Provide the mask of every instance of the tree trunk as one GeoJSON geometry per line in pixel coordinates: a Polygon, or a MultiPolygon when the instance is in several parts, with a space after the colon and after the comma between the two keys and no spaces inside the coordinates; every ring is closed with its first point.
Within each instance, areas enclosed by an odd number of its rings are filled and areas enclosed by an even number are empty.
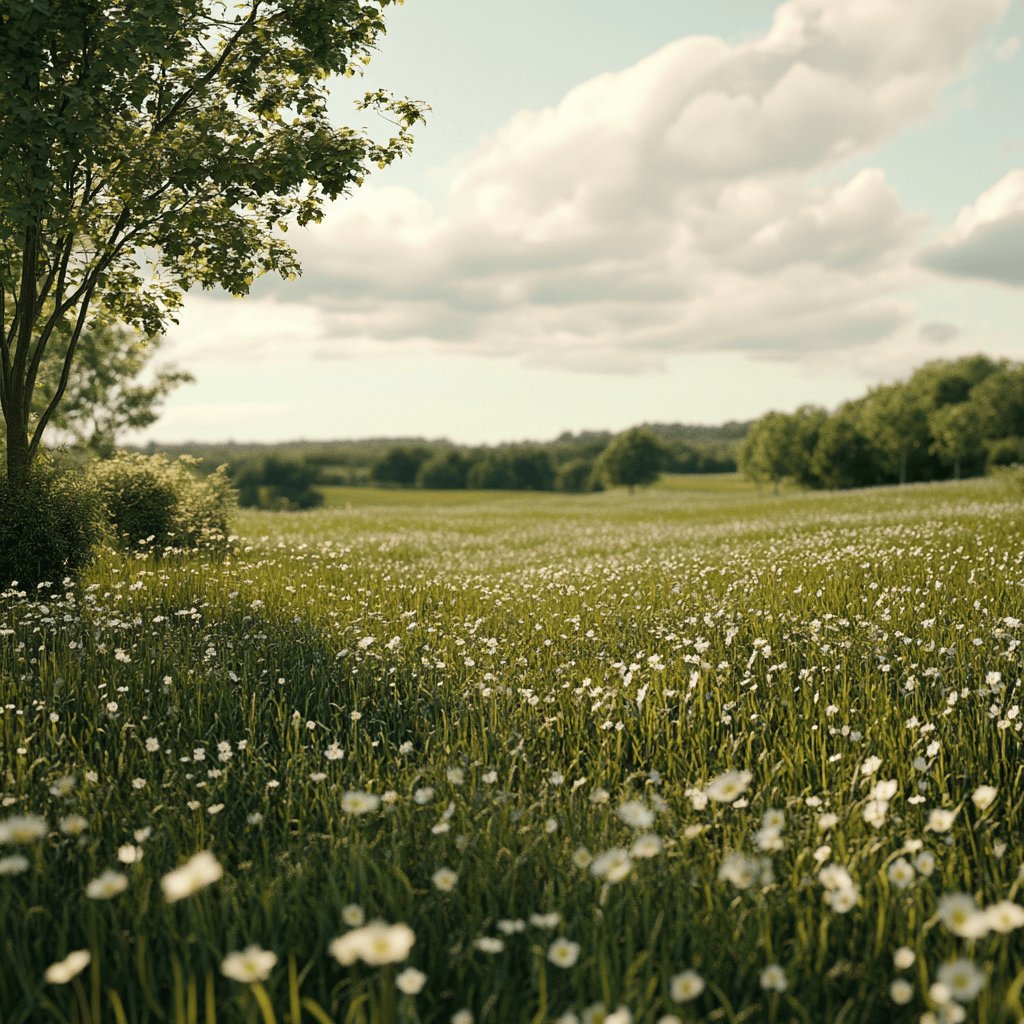
{"type": "Polygon", "coordinates": [[[954,464],[954,480],[961,480],[961,461],[959,457],[957,457],[954,464]]]}
{"type": "Polygon", "coordinates": [[[6,474],[9,485],[13,488],[17,488],[27,483],[32,461],[27,433],[18,421],[19,417],[12,416],[7,420],[6,441],[7,446],[6,459],[6,474]]]}
{"type": "Polygon", "coordinates": [[[907,474],[908,456],[906,451],[901,452],[899,472],[899,484],[903,485],[907,483],[907,474]]]}

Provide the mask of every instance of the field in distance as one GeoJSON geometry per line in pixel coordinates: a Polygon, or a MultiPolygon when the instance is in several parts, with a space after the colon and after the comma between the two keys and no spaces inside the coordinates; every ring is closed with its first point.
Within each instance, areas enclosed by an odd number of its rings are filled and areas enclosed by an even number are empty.
{"type": "Polygon", "coordinates": [[[1011,478],[833,493],[759,491],[734,476],[668,478],[651,490],[584,495],[331,489],[328,507],[309,513],[239,513],[237,546],[223,562],[198,556],[127,561],[105,554],[78,591],[4,595],[0,609],[0,895],[6,929],[0,971],[0,1021],[143,1022],[581,1022],[1016,1022],[1024,1017],[1024,767],[1020,685],[1024,636],[1024,520],[1021,491],[1011,478]]]}

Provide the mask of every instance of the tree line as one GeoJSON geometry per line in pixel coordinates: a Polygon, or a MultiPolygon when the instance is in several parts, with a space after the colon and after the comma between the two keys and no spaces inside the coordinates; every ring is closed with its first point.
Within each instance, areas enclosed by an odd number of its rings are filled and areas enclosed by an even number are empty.
{"type": "Polygon", "coordinates": [[[953,360],[938,360],[922,366],[903,382],[874,388],[861,398],[846,402],[833,412],[808,404],[791,413],[770,412],[753,423],[739,453],[739,470],[755,482],[777,486],[785,480],[806,487],[831,489],[960,478],[982,474],[992,467],[1024,462],[1024,364],[1005,360],[995,360],[980,354],[953,360]]]}
{"type": "Polygon", "coordinates": [[[268,446],[246,445],[216,445],[150,446],[148,451],[174,455],[201,455],[207,465],[227,464],[242,506],[285,509],[315,507],[323,502],[323,486],[374,486],[447,490],[465,489],[593,492],[608,486],[640,486],[654,481],[660,473],[727,473],[736,471],[738,450],[749,424],[733,422],[714,427],[680,424],[652,424],[615,434],[609,431],[564,432],[552,441],[488,446],[459,446],[445,440],[405,439],[375,439],[329,442],[295,442],[268,446]]]}

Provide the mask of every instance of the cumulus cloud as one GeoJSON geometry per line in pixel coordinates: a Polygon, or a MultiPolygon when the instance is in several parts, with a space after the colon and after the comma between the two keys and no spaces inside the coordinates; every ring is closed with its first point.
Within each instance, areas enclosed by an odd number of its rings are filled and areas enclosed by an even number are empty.
{"type": "Polygon", "coordinates": [[[960,212],[952,228],[938,244],[925,252],[921,260],[926,267],[949,275],[988,280],[1009,285],[1024,286],[1024,167],[1009,173],[960,212]]]}
{"type": "Polygon", "coordinates": [[[915,309],[902,298],[926,218],[907,212],[880,169],[842,173],[844,165],[928,114],[943,88],[964,69],[977,39],[1003,14],[1007,0],[787,0],[762,38],[733,46],[710,36],[681,38],[626,70],[601,75],[574,88],[556,107],[518,114],[462,161],[444,203],[436,208],[408,190],[368,188],[340,205],[298,245],[306,274],[296,284],[261,283],[252,302],[265,320],[262,302],[302,303],[316,354],[342,354],[386,343],[518,357],[528,363],[620,371],[656,369],[671,353],[734,348],[782,358],[882,339],[915,320],[915,309]]]}

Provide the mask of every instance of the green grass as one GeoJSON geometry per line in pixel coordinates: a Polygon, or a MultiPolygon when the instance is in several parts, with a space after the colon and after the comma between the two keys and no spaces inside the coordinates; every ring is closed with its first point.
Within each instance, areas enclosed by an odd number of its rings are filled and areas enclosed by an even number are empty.
{"type": "Polygon", "coordinates": [[[1019,496],[1000,480],[834,494],[768,493],[730,477],[675,478],[647,491],[582,496],[332,489],[329,508],[306,514],[240,513],[236,548],[223,564],[188,556],[159,562],[103,556],[79,590],[4,600],[0,615],[0,836],[18,814],[46,818],[42,838],[1,847],[0,1022],[446,1021],[465,1008],[480,1022],[598,1021],[597,1005],[626,1008],[636,1021],[918,1022],[924,1012],[957,1016],[935,981],[944,963],[963,957],[984,973],[977,995],[958,989],[970,1021],[1014,1022],[1024,1017],[1022,935],[969,915],[974,938],[953,933],[939,914],[942,897],[969,892],[980,907],[1019,898],[1024,857],[1024,761],[1019,708],[1024,620],[1024,525],[1019,496]],[[328,950],[350,928],[344,909],[412,928],[416,942],[400,965],[339,964],[328,950]],[[225,875],[180,902],[166,902],[160,880],[194,854],[209,849],[225,875]],[[250,986],[223,976],[224,957],[254,942],[278,956],[264,983],[250,986]],[[67,985],[44,982],[45,968],[75,949],[91,950],[91,964],[67,985]],[[597,877],[586,858],[631,847],[646,834],[622,879],[597,877]],[[707,785],[730,770],[750,773],[749,787],[734,804],[706,800],[707,785]],[[85,886],[107,869],[125,876],[126,890],[108,900],[88,899],[85,886]],[[690,968],[707,984],[693,1001],[676,1002],[671,979],[690,968]],[[579,944],[578,961],[563,968],[546,959],[556,936],[579,944]],[[396,991],[395,976],[412,965],[428,976],[417,996],[396,991]],[[773,963],[785,970],[785,992],[763,989],[760,972],[773,963]],[[352,815],[347,792],[384,798],[369,814],[352,815]],[[893,1003],[888,987],[899,976],[911,984],[909,1003],[893,1003]],[[928,827],[932,810],[957,811],[948,832],[928,827]],[[892,953],[904,945],[916,953],[912,967],[897,969],[892,953]],[[431,881],[443,866],[458,873],[450,892],[431,881]],[[980,785],[996,787],[990,807],[971,800],[980,785]],[[88,823],[81,835],[67,834],[69,814],[88,823]],[[914,867],[906,889],[891,865],[914,867]]]}

